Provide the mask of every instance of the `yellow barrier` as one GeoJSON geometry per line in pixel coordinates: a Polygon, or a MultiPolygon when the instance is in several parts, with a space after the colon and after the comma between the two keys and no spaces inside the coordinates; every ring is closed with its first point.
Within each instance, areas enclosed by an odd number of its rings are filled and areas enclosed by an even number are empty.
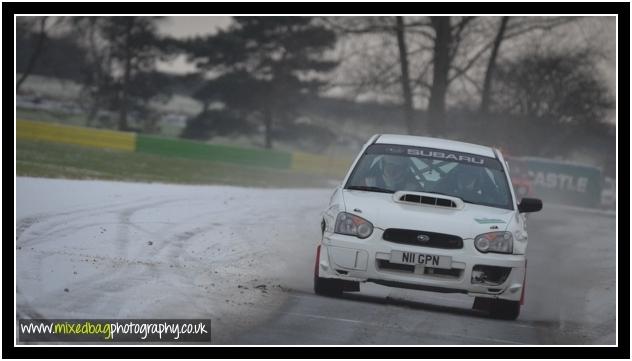
{"type": "Polygon", "coordinates": [[[38,140],[58,142],[86,146],[131,151],[135,151],[136,137],[135,133],[106,130],[82,127],[40,122],[24,120],[16,120],[16,137],[21,139],[38,140]]]}
{"type": "MultiPolygon", "coordinates": [[[[99,129],[26,120],[16,120],[16,138],[32,140],[50,141],[85,146],[131,151],[136,151],[137,145],[137,139],[135,133],[99,129]]],[[[346,173],[353,160],[344,158],[335,158],[331,156],[316,155],[299,152],[292,152],[291,157],[290,169],[305,172],[342,178],[346,173]]]]}
{"type": "Polygon", "coordinates": [[[310,172],[339,177],[343,178],[352,162],[352,159],[342,159],[298,152],[293,152],[292,155],[291,169],[294,170],[310,172]]]}

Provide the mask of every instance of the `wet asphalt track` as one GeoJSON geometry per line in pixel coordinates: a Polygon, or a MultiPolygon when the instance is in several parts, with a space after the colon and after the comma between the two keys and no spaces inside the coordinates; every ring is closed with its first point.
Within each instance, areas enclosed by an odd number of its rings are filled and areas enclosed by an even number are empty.
{"type": "Polygon", "coordinates": [[[526,299],[519,318],[515,321],[496,320],[471,309],[473,299],[465,295],[394,289],[372,284],[363,284],[360,293],[347,293],[341,299],[314,295],[312,291],[311,274],[313,267],[313,252],[294,256],[293,271],[301,275],[292,282],[294,286],[285,303],[265,322],[244,332],[229,343],[234,344],[360,344],[365,345],[490,344],[502,345],[543,344],[615,344],[615,216],[546,206],[542,212],[530,215],[526,299]]]}

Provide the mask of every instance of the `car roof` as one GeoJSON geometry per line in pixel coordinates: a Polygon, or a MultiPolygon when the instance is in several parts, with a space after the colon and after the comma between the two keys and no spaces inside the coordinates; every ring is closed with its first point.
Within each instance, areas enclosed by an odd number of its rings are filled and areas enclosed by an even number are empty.
{"type": "Polygon", "coordinates": [[[496,157],[492,148],[490,147],[469,143],[451,140],[437,138],[418,136],[405,135],[387,134],[381,134],[374,143],[383,144],[392,144],[413,146],[447,150],[467,153],[494,158],[496,157]]]}

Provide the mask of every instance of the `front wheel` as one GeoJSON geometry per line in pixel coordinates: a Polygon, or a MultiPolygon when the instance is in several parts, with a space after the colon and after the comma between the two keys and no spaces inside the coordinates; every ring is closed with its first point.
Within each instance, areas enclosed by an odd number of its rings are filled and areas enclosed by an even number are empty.
{"type": "Polygon", "coordinates": [[[479,310],[483,310],[488,312],[491,317],[498,319],[509,320],[513,320],[517,319],[520,313],[520,301],[513,301],[498,299],[494,299],[479,297],[475,297],[473,308],[479,310]]]}
{"type": "Polygon", "coordinates": [[[314,272],[314,292],[319,295],[334,296],[341,296],[344,291],[356,292],[360,290],[359,286],[359,282],[346,280],[325,278],[319,277],[319,263],[321,246],[319,245],[317,248],[314,272]]]}
{"type": "Polygon", "coordinates": [[[513,320],[517,319],[520,313],[520,308],[521,306],[519,301],[514,301],[502,300],[498,299],[493,306],[491,310],[490,315],[495,318],[507,320],[513,320]]]}
{"type": "Polygon", "coordinates": [[[343,289],[342,284],[338,282],[334,279],[328,279],[315,276],[314,279],[314,292],[319,295],[332,296],[338,296],[342,295],[343,289]]]}

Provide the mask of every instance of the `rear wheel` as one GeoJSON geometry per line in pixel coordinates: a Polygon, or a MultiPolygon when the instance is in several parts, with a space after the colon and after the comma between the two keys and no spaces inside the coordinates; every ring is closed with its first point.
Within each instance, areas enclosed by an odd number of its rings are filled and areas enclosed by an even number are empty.
{"type": "Polygon", "coordinates": [[[513,320],[517,319],[520,313],[520,301],[514,301],[499,299],[495,299],[479,297],[475,297],[473,308],[474,309],[488,312],[491,317],[498,319],[509,320],[513,320]]]}

